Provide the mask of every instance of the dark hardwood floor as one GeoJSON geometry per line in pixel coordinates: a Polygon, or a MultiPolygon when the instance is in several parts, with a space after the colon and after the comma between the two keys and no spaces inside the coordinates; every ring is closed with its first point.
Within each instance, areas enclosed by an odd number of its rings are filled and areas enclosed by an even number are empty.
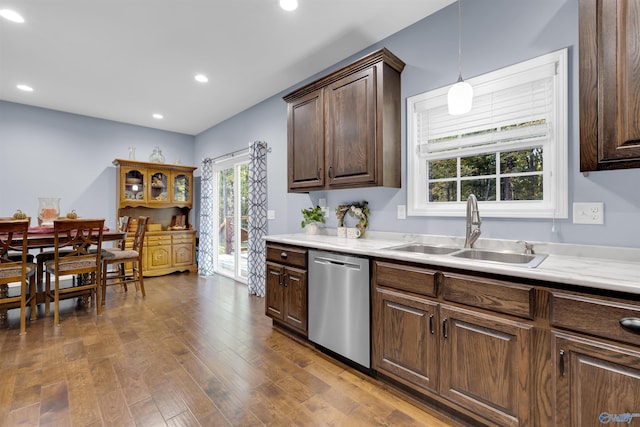
{"type": "Polygon", "coordinates": [[[248,295],[245,285],[221,277],[204,279],[192,273],[171,275],[144,280],[147,294],[145,299],[131,289],[126,294],[118,287],[108,288],[106,306],[100,318],[93,310],[77,306],[75,299],[61,303],[61,327],[54,327],[52,317],[44,317],[39,307],[39,318],[28,325],[27,335],[19,336],[17,310],[10,310],[8,326],[0,330],[0,426],[325,426],[446,426],[459,425],[436,414],[432,415],[404,400],[379,382],[332,359],[272,328],[271,320],[264,316],[264,299],[248,295]]]}

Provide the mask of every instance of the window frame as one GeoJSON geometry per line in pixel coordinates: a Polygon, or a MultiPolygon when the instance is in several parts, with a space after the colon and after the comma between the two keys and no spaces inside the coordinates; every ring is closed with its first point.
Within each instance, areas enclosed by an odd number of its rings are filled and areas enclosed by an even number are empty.
{"type": "MultiPolygon", "coordinates": [[[[552,123],[550,130],[550,137],[536,146],[543,146],[543,201],[479,201],[483,217],[514,218],[568,218],[568,49],[565,48],[488,73],[466,80],[475,88],[485,86],[492,93],[510,87],[500,83],[507,81],[518,75],[526,75],[528,71],[546,65],[555,66],[555,74],[553,78],[552,123]]],[[[426,92],[407,98],[407,194],[408,216],[429,216],[460,217],[466,215],[466,200],[451,202],[428,202],[428,175],[427,160],[420,155],[420,144],[418,140],[417,117],[424,109],[419,110],[418,104],[427,102],[432,106],[446,106],[448,86],[426,92]]],[[[496,144],[495,149],[481,151],[477,154],[491,154],[516,150],[519,148],[504,149],[496,144]]],[[[465,115],[451,116],[464,123],[465,115]]],[[[522,143],[523,148],[533,146],[529,140],[522,143]]],[[[468,155],[464,154],[449,158],[459,159],[468,155]]]]}

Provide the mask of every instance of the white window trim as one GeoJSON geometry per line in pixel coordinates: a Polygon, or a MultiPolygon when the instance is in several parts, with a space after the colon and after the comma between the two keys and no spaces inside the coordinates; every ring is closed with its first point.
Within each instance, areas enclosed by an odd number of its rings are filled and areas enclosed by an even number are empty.
{"type": "MultiPolygon", "coordinates": [[[[551,132],[553,136],[550,146],[545,150],[543,188],[543,193],[547,200],[537,201],[479,202],[482,215],[486,217],[515,218],[568,218],[568,87],[567,48],[466,80],[475,88],[506,78],[511,75],[547,64],[554,64],[556,68],[555,79],[554,125],[551,132]]],[[[446,105],[448,86],[407,98],[407,184],[408,216],[436,216],[457,217],[466,216],[466,201],[429,203],[426,199],[427,191],[426,167],[420,163],[425,161],[418,155],[416,119],[415,114],[417,104],[425,102],[436,105],[446,105]]]]}

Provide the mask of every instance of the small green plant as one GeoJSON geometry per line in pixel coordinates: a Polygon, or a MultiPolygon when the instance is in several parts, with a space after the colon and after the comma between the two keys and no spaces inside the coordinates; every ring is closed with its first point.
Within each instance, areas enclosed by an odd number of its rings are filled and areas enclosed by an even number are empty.
{"type": "Polygon", "coordinates": [[[307,225],[313,223],[325,223],[325,219],[324,214],[322,210],[323,209],[318,206],[312,208],[302,209],[301,211],[303,215],[303,219],[301,223],[301,227],[303,228],[307,225]]]}

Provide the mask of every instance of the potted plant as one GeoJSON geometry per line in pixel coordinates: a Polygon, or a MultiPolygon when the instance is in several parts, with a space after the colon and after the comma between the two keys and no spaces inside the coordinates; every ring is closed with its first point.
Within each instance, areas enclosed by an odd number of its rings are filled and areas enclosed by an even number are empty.
{"type": "Polygon", "coordinates": [[[318,234],[318,227],[317,223],[325,223],[324,213],[321,207],[317,206],[312,208],[302,209],[301,211],[303,215],[303,219],[301,222],[301,227],[306,228],[307,234],[311,234],[313,235],[318,234]]]}

